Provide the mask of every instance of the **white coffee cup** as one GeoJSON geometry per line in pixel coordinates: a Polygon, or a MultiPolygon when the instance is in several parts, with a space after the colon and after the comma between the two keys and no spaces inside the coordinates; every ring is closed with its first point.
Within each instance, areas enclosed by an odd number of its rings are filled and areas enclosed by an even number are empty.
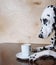
{"type": "Polygon", "coordinates": [[[31,44],[25,44],[21,45],[21,50],[22,56],[27,57],[30,55],[31,51],[31,44]]]}

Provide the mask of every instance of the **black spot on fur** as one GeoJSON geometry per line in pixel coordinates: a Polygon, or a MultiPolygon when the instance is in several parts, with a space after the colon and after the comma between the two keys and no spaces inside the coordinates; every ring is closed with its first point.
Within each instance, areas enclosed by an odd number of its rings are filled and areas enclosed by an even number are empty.
{"type": "Polygon", "coordinates": [[[53,42],[52,43],[53,45],[53,42]]]}
{"type": "Polygon", "coordinates": [[[47,50],[49,49],[44,47],[46,46],[42,47],[44,48],[40,48],[40,51],[47,50]]]}
{"type": "Polygon", "coordinates": [[[35,57],[36,56],[32,57],[35,58],[35,57]]]}
{"type": "Polygon", "coordinates": [[[42,28],[43,30],[43,27],[42,28]]]}
{"type": "Polygon", "coordinates": [[[53,38],[50,39],[53,40],[53,38]]]}
{"type": "Polygon", "coordinates": [[[44,45],[43,50],[47,50],[47,47],[46,49],[44,45]]]}
{"type": "Polygon", "coordinates": [[[47,24],[46,25],[47,27],[47,24]]]}
{"type": "Polygon", "coordinates": [[[45,46],[42,48],[45,49],[45,46]]]}
{"type": "Polygon", "coordinates": [[[51,15],[47,14],[48,17],[51,17],[49,16],[51,15]]]}
{"type": "Polygon", "coordinates": [[[42,33],[43,35],[43,32],[42,33]]]}
{"type": "Polygon", "coordinates": [[[51,7],[52,9],[53,5],[49,5],[48,8],[51,7]]]}
{"type": "Polygon", "coordinates": [[[40,48],[40,51],[44,50],[40,48]]]}
{"type": "Polygon", "coordinates": [[[55,47],[50,47],[50,50],[53,50],[54,48],[55,47]]]}
{"type": "Polygon", "coordinates": [[[31,56],[30,58],[32,58],[31,56]]]}
{"type": "Polygon", "coordinates": [[[51,32],[50,34],[47,36],[50,36],[51,32]]]}
{"type": "Polygon", "coordinates": [[[56,22],[52,24],[54,31],[56,31],[56,22]]]}
{"type": "Polygon", "coordinates": [[[40,19],[41,21],[41,18],[40,19]]]}
{"type": "Polygon", "coordinates": [[[42,31],[42,30],[43,29],[39,30],[42,31]]]}
{"type": "Polygon", "coordinates": [[[36,54],[35,55],[36,57],[36,54]]]}
{"type": "Polygon", "coordinates": [[[54,5],[50,5],[51,9],[53,6],[54,5]]]}
{"type": "Polygon", "coordinates": [[[56,17],[56,8],[54,6],[53,8],[54,12],[54,13],[56,17]]]}
{"type": "Polygon", "coordinates": [[[49,8],[49,7],[50,6],[46,7],[49,8]]]}
{"type": "Polygon", "coordinates": [[[54,21],[55,19],[55,25],[56,23],[56,16],[55,14],[54,21]]]}
{"type": "Polygon", "coordinates": [[[47,19],[43,19],[43,23],[45,24],[49,21],[47,19]]]}

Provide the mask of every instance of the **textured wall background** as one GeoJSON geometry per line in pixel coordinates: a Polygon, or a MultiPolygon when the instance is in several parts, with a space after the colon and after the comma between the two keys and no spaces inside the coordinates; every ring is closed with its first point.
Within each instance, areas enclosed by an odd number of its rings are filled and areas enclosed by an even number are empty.
{"type": "Polygon", "coordinates": [[[10,43],[16,43],[14,42],[19,43],[45,43],[49,44],[50,42],[49,41],[50,37],[46,39],[39,39],[38,36],[41,26],[40,19],[39,21],[42,12],[43,10],[46,6],[51,4],[56,5],[56,0],[0,0],[0,43],[7,43],[5,42],[10,43]]]}

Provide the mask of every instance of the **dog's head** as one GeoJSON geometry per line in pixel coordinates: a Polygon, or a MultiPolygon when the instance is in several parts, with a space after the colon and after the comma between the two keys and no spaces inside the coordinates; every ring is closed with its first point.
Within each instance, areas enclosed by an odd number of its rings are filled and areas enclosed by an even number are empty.
{"type": "Polygon", "coordinates": [[[55,22],[56,24],[55,20],[56,22],[56,9],[53,5],[49,5],[51,6],[46,7],[42,14],[41,19],[40,17],[41,22],[41,26],[42,24],[39,36],[41,38],[47,38],[49,36],[51,36],[49,35],[53,32],[54,28],[54,24],[56,27],[55,22]]]}

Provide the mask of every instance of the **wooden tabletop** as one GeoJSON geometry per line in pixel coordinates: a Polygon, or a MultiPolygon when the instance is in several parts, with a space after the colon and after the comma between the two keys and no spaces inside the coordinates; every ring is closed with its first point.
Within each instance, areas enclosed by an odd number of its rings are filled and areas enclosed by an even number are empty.
{"type": "MultiPolygon", "coordinates": [[[[4,43],[6,44],[0,44],[0,65],[31,65],[29,61],[25,61],[19,60],[16,58],[16,54],[20,52],[21,52],[21,45],[23,44],[14,43],[16,44],[11,43],[13,44],[9,43],[11,44],[4,43]]],[[[32,44],[31,47],[34,48],[41,46],[45,46],[47,44],[43,45],[45,44],[32,44]]],[[[33,63],[32,65],[37,65],[33,63]]]]}

